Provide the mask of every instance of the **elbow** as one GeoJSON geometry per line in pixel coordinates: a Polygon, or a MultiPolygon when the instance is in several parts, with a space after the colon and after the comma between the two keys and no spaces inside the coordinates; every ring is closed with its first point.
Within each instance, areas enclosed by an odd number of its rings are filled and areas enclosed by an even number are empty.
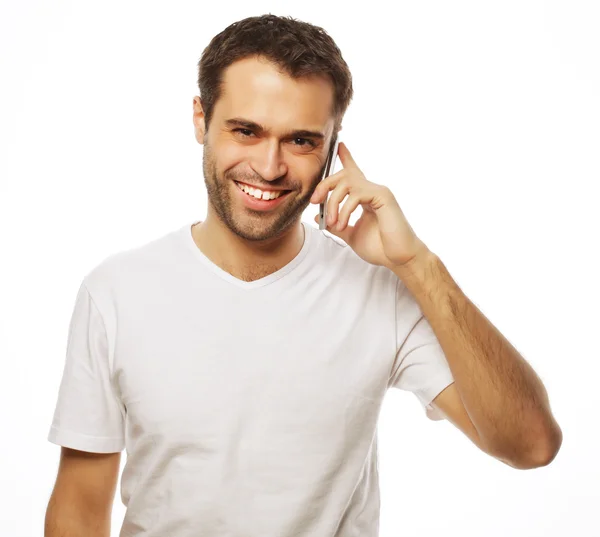
{"type": "Polygon", "coordinates": [[[535,455],[532,459],[533,464],[532,468],[537,468],[547,466],[555,459],[561,447],[563,438],[562,430],[557,424],[553,429],[540,444],[535,455]]]}
{"type": "Polygon", "coordinates": [[[493,456],[502,462],[516,469],[525,470],[534,469],[548,466],[557,456],[561,446],[563,437],[561,429],[556,425],[552,430],[543,435],[536,435],[535,439],[527,443],[527,447],[523,447],[523,444],[506,446],[502,449],[492,449],[488,452],[493,456]]]}

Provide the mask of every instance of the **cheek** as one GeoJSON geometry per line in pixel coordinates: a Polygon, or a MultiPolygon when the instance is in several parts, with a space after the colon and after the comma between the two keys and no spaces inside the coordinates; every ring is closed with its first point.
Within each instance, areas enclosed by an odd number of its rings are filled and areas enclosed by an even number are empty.
{"type": "Polygon", "coordinates": [[[310,174],[309,176],[308,183],[310,186],[310,190],[314,190],[321,181],[321,178],[324,170],[320,168],[316,170],[312,169],[310,174]]]}
{"type": "Polygon", "coordinates": [[[248,176],[248,168],[246,164],[238,158],[232,158],[232,156],[222,155],[219,161],[218,168],[221,177],[228,179],[240,179],[245,176],[248,176]]]}
{"type": "Polygon", "coordinates": [[[210,153],[216,169],[220,172],[227,174],[236,169],[239,170],[245,160],[246,156],[245,152],[236,144],[226,143],[217,139],[217,141],[210,145],[210,153]]]}
{"type": "Polygon", "coordinates": [[[299,161],[290,164],[290,172],[301,181],[306,189],[313,187],[320,181],[323,166],[319,162],[315,162],[315,160],[303,159],[299,159],[299,161]]]}

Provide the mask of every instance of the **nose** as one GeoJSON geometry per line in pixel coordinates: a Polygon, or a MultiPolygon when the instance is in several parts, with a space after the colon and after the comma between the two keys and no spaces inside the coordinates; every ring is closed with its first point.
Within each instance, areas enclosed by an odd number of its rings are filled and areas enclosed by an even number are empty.
{"type": "Polygon", "coordinates": [[[284,176],[287,172],[287,166],[284,160],[282,151],[278,140],[265,140],[257,146],[251,162],[251,168],[266,181],[272,181],[284,176]]]}

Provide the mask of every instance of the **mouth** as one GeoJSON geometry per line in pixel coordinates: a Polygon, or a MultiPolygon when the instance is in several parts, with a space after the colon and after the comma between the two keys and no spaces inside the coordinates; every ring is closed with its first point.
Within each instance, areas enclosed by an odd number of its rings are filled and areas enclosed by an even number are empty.
{"type": "Polygon", "coordinates": [[[270,190],[266,189],[264,190],[255,188],[240,182],[234,181],[238,187],[248,195],[253,196],[257,199],[267,200],[277,199],[281,195],[286,194],[292,190],[270,190]]]}
{"type": "Polygon", "coordinates": [[[289,194],[292,190],[272,191],[265,190],[264,191],[250,187],[247,185],[234,181],[242,199],[247,207],[257,210],[269,210],[274,208],[280,204],[289,194]]]}

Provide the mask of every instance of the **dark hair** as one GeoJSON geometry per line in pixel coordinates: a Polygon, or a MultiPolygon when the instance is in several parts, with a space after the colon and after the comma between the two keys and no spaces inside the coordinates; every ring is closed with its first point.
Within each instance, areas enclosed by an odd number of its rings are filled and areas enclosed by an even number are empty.
{"type": "Polygon", "coordinates": [[[282,17],[270,14],[260,16],[250,17],[233,23],[213,38],[203,52],[198,64],[198,83],[207,131],[215,104],[221,95],[223,74],[225,69],[235,61],[254,56],[263,57],[272,62],[293,78],[313,75],[329,77],[334,87],[334,101],[332,113],[335,119],[333,136],[337,136],[342,118],[353,96],[352,79],[349,68],[333,39],[320,27],[288,17],[282,17]]]}

